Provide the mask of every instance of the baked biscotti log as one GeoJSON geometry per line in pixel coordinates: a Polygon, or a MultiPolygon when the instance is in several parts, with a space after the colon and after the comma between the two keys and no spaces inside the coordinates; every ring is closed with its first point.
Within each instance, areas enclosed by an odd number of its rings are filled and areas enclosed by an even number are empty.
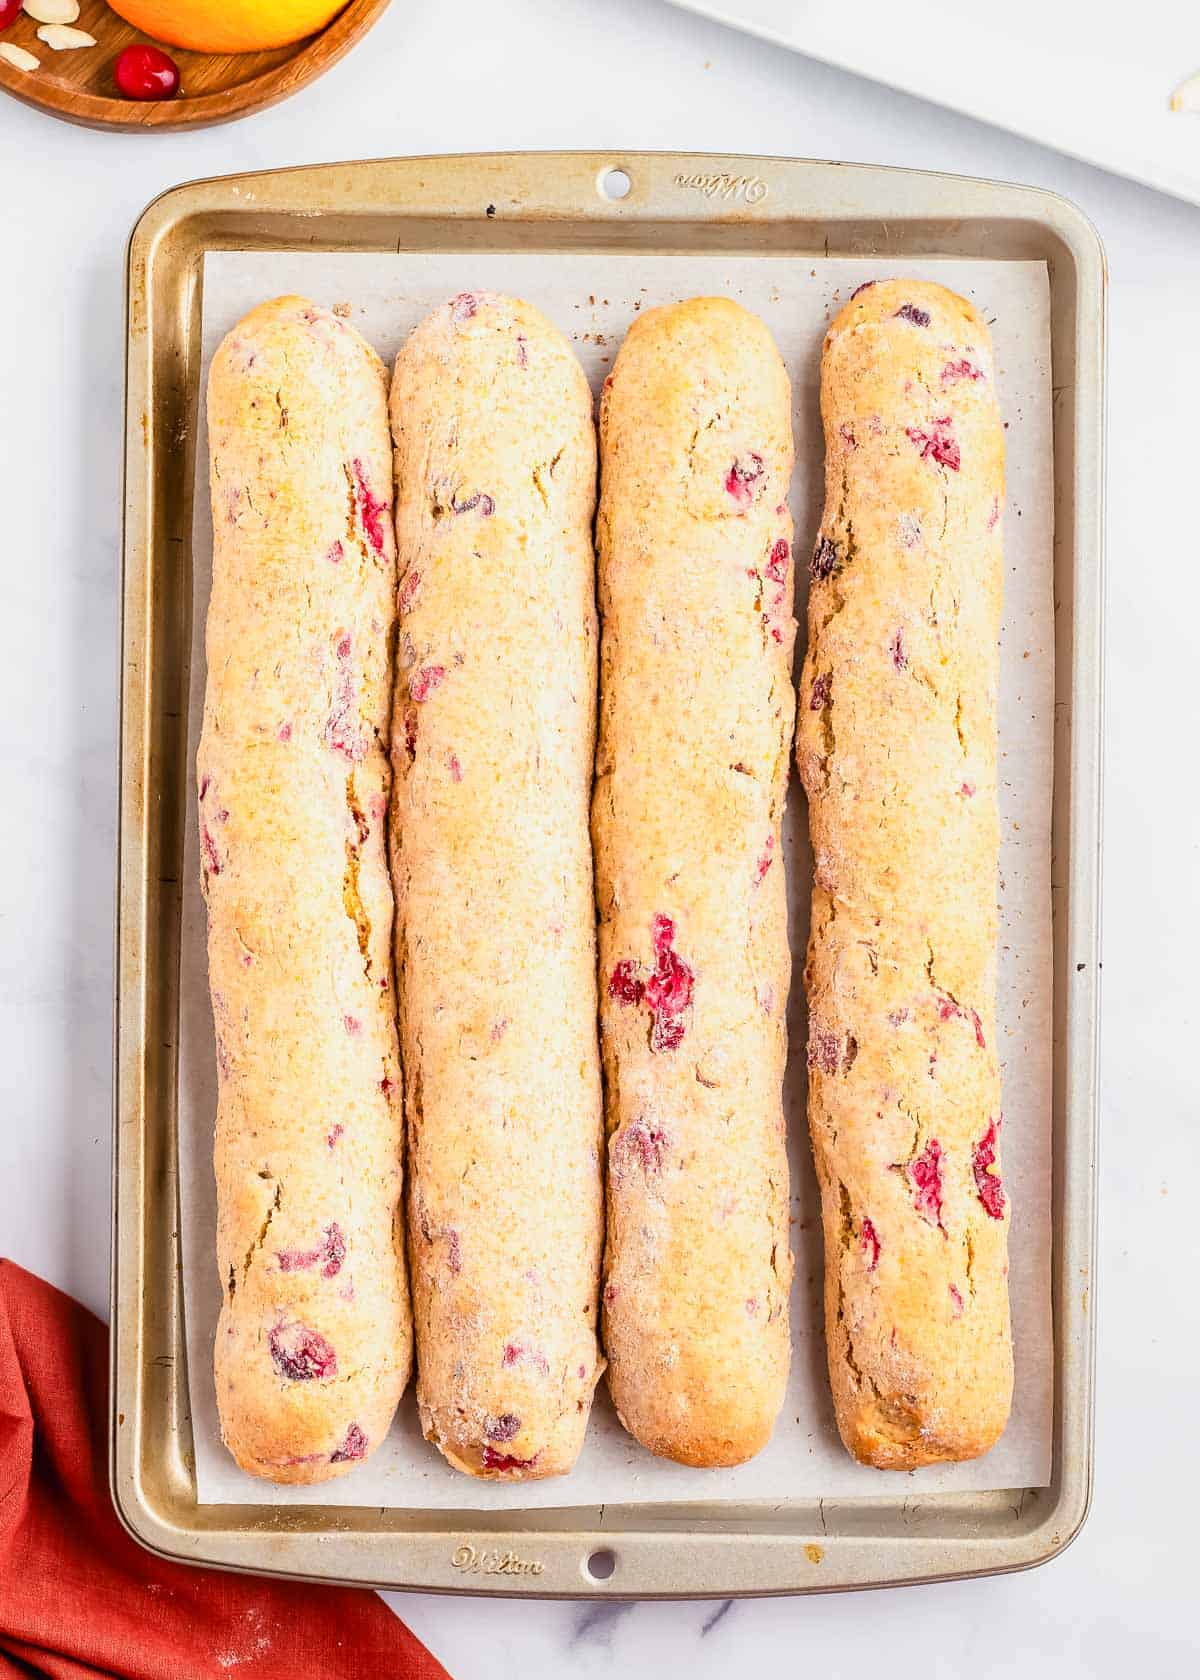
{"type": "Polygon", "coordinates": [[[219,1078],[215,1146],[218,1263],[223,1292],[215,1355],[216,1389],[224,1440],[241,1468],[279,1482],[317,1482],[341,1474],[374,1449],[386,1433],[409,1372],[411,1334],[400,1213],[402,1132],[391,959],[392,900],[386,859],[387,757],[395,578],[385,372],[371,348],[339,318],[294,296],[252,310],[224,340],[212,362],[207,404],[214,539],[212,592],[206,627],[207,689],[197,764],[201,861],[219,1078]]]}
{"type": "Polygon", "coordinates": [[[1004,1430],[1013,1387],[1007,1280],[1008,1200],[999,1175],[1000,1075],[996,1042],[998,641],[1001,609],[1004,446],[988,331],[971,305],[936,284],[891,280],[861,288],[833,321],[824,342],[821,395],[826,451],[826,505],[810,567],[809,640],[799,701],[798,761],[809,802],[815,876],[808,961],[810,1125],[823,1209],[828,1357],[838,1425],[847,1449],[863,1463],[896,1470],[983,1454],[1004,1430]]]}
{"type": "Polygon", "coordinates": [[[596,1018],[595,933],[588,809],[594,753],[596,649],[593,547],[595,443],[588,383],[563,337],[530,305],[479,292],[457,296],[420,323],[397,356],[391,394],[401,586],[394,756],[392,855],[397,912],[396,953],[411,1169],[409,1224],[422,1429],[453,1466],[475,1476],[516,1481],[566,1473],[578,1456],[601,1363],[596,1335],[602,1230],[601,1103],[596,1018]]]}
{"type": "Polygon", "coordinates": [[[789,1190],[781,1096],[790,966],[780,836],[794,712],[791,522],[786,503],[793,459],[789,377],[761,321],[730,300],[701,298],[647,311],[630,329],[603,393],[600,418],[602,486],[598,533],[602,630],[600,742],[592,817],[600,927],[601,1007],[608,1143],[608,1232],[603,1317],[610,1386],[622,1423],[650,1451],[699,1467],[739,1464],[765,1445],[782,1401],[789,1362],[789,1190]]]}

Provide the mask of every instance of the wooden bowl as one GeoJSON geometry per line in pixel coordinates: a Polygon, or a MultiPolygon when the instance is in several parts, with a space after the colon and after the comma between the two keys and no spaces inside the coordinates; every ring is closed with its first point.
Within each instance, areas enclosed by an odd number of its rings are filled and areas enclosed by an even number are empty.
{"type": "Polygon", "coordinates": [[[143,103],[128,100],[116,92],[112,69],[115,58],[127,44],[152,40],[123,21],[101,0],[82,0],[78,26],[96,37],[97,46],[55,53],[36,37],[36,20],[23,13],[0,38],[36,53],[41,67],[27,74],[0,60],[0,87],[23,102],[78,125],[121,131],[199,128],[232,120],[280,102],[321,75],[367,31],[385,9],[390,0],[352,0],[322,31],[283,48],[242,54],[206,54],[165,46],[181,72],[181,92],[173,99],[143,103]]]}

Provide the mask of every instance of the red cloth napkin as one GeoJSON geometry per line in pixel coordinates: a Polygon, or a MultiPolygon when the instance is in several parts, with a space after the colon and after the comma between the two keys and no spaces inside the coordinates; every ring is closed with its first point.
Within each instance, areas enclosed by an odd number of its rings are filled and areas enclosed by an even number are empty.
{"type": "Polygon", "coordinates": [[[11,1262],[0,1260],[0,1675],[43,1675],[59,1680],[104,1676],[135,1680],[310,1680],[449,1680],[445,1670],[372,1592],[286,1583],[170,1564],[143,1550],[122,1530],[111,1504],[107,1476],[108,1331],[80,1305],[11,1262]]]}

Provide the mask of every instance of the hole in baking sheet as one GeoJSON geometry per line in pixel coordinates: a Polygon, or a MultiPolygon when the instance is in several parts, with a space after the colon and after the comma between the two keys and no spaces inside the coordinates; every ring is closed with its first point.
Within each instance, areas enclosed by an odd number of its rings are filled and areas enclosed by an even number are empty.
{"type": "Polygon", "coordinates": [[[623,169],[613,168],[601,174],[599,183],[602,194],[612,200],[623,200],[630,192],[632,183],[628,174],[623,169]]]}
{"type": "Polygon", "coordinates": [[[614,1573],[616,1566],[616,1558],[614,1553],[607,1549],[601,1549],[594,1552],[587,1558],[584,1568],[585,1574],[594,1580],[609,1580],[614,1573]]]}

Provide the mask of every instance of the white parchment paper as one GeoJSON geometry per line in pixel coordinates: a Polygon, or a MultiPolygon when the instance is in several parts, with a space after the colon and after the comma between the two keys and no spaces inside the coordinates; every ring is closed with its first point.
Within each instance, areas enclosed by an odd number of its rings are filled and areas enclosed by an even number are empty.
{"type": "MultiPolygon", "coordinates": [[[[793,1361],[788,1394],[770,1445],[750,1463],[732,1470],[696,1470],[655,1459],[623,1432],[601,1383],[582,1456],[570,1477],[515,1486],[473,1481],[453,1471],[421,1437],[411,1386],[389,1438],[360,1469],[315,1488],[281,1488],[240,1473],[219,1440],[211,1354],[220,1299],[215,1257],[215,1190],[211,1158],[216,1081],[197,846],[194,778],[189,780],[183,917],[180,1055],[180,1189],[189,1383],[200,1503],[316,1504],[513,1510],[611,1503],[851,1497],[1034,1486],[1048,1483],[1051,1457],[1052,1337],[1050,1294],[1051,1065],[1050,823],[1053,707],[1052,460],[1048,277],[1043,264],[936,260],[913,263],[712,255],[210,253],[204,271],[202,382],[218,341],[248,309],[268,297],[295,291],[326,305],[348,303],[350,319],[389,362],[412,327],[434,304],[464,289],[494,289],[522,295],[544,310],[569,337],[597,391],[638,308],[698,294],[728,294],[762,316],[773,332],[794,381],[796,465],[791,497],[798,555],[804,557],[815,535],[823,490],[823,452],[818,409],[820,343],[829,318],[862,280],[908,273],[938,280],[972,299],[992,325],[1008,445],[1005,604],[1002,638],[999,1022],[1003,1074],[1004,1170],[1013,1208],[1010,1279],[1016,1358],[1016,1388],[1011,1421],[1000,1443],[981,1461],[896,1475],[854,1465],[837,1438],[826,1375],[821,1303],[822,1253],[819,1205],[805,1121],[805,1023],[800,974],[807,931],[810,863],[804,802],[793,776],[784,839],[795,977],[789,1020],[791,1047],[785,1094],[790,1127],[796,1275],[792,1303],[793,1361]]],[[[203,630],[211,577],[212,534],[207,483],[207,437],[201,413],[193,538],[194,602],[190,684],[189,763],[194,762],[205,682],[203,630]]],[[[806,567],[800,564],[796,609],[804,638],[806,567]]]]}

